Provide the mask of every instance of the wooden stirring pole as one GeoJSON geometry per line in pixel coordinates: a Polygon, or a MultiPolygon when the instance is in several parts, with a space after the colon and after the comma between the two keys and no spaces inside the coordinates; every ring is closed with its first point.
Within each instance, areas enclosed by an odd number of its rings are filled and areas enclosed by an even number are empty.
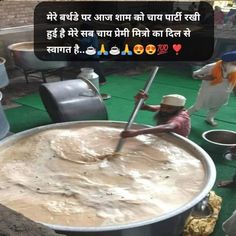
{"type": "MultiPolygon", "coordinates": [[[[130,117],[127,124],[126,125],[124,129],[124,131],[127,131],[131,126],[136,116],[144,101],[144,98],[141,98],[136,104],[130,117]]],[[[144,93],[147,93],[154,79],[159,68],[157,65],[154,69],[152,74],[150,78],[146,83],[144,89],[143,88],[144,93]]],[[[120,138],[115,150],[115,154],[120,152],[123,146],[125,139],[121,137],[122,138],[120,138]]]]}

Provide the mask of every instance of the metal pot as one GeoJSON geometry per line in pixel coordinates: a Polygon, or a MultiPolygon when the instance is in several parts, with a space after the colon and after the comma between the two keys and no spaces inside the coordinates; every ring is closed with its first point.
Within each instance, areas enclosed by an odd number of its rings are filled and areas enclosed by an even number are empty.
{"type": "Polygon", "coordinates": [[[89,80],[81,78],[81,79],[68,80],[64,81],[55,82],[42,84],[39,88],[39,92],[44,105],[51,118],[55,122],[59,122],[89,120],[107,120],[108,116],[106,108],[104,103],[97,89],[89,80]]]}
{"type": "MultiPolygon", "coordinates": [[[[138,222],[120,225],[95,227],[69,227],[61,225],[53,225],[43,222],[46,225],[60,233],[73,236],[121,236],[180,236],[183,230],[184,224],[186,219],[189,215],[194,206],[198,204],[201,200],[205,198],[211,189],[215,181],[216,175],[215,165],[207,153],[197,145],[191,141],[181,136],[174,134],[162,134],[166,135],[168,139],[179,145],[191,153],[202,162],[205,172],[205,180],[201,190],[189,203],[162,215],[152,219],[138,222]]],[[[0,149],[7,146],[12,145],[21,139],[32,134],[36,134],[40,131],[58,128],[80,127],[95,126],[93,125],[100,126],[124,128],[126,123],[107,121],[83,121],[70,122],[54,124],[40,127],[25,131],[11,136],[0,143],[0,149]]],[[[131,128],[139,129],[147,126],[135,124],[131,128]]]]}
{"type": "Polygon", "coordinates": [[[49,70],[62,68],[67,66],[67,61],[44,61],[37,58],[34,53],[34,42],[19,42],[21,43],[17,43],[9,45],[8,48],[10,50],[14,60],[16,66],[20,67],[24,70],[30,70],[35,71],[33,70],[40,71],[49,70]]]}
{"type": "Polygon", "coordinates": [[[220,152],[221,153],[225,152],[226,149],[236,145],[236,133],[235,131],[220,129],[216,129],[212,130],[209,130],[203,133],[202,136],[204,140],[205,143],[203,143],[205,149],[211,151],[219,153],[220,152]]]}

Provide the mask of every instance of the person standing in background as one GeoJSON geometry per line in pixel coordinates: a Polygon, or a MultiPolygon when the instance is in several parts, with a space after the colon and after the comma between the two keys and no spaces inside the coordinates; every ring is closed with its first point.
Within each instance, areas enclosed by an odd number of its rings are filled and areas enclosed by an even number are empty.
{"type": "Polygon", "coordinates": [[[189,116],[201,109],[206,109],[208,113],[205,121],[212,126],[216,126],[218,124],[215,120],[215,116],[219,109],[225,104],[227,104],[230,94],[233,90],[236,84],[236,51],[230,51],[232,52],[227,52],[222,55],[221,60],[210,64],[205,65],[205,66],[198,70],[193,72],[193,78],[198,79],[203,81],[200,88],[198,94],[195,104],[188,109],[189,116]]]}
{"type": "Polygon", "coordinates": [[[220,7],[219,6],[215,6],[214,15],[214,24],[217,25],[223,25],[224,23],[224,14],[220,7]]]}

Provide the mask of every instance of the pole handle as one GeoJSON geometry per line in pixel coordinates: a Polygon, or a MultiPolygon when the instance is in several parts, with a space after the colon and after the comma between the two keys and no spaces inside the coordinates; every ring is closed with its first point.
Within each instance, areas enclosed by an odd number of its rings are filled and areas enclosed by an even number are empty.
{"type": "MultiPolygon", "coordinates": [[[[127,131],[131,126],[136,116],[142,105],[144,101],[144,98],[141,98],[136,104],[129,119],[127,124],[126,125],[124,129],[124,131],[127,131]]],[[[151,86],[152,82],[153,82],[156,75],[158,71],[159,67],[157,66],[155,66],[151,76],[149,80],[148,79],[143,89],[144,93],[148,93],[149,89],[151,86]]],[[[115,152],[120,152],[124,143],[124,139],[121,137],[116,147],[115,152]]]]}

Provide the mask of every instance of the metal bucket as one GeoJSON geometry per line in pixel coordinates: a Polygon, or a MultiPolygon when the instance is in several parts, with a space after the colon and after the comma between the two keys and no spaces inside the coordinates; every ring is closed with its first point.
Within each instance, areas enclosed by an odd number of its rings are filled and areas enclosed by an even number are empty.
{"type": "Polygon", "coordinates": [[[34,42],[19,42],[21,43],[17,43],[9,45],[8,48],[11,52],[11,54],[14,60],[15,65],[23,69],[24,70],[41,71],[57,69],[62,68],[67,66],[68,62],[66,61],[44,61],[37,58],[34,53],[34,42]]]}
{"type": "MultiPolygon", "coordinates": [[[[194,206],[198,204],[201,200],[205,198],[213,186],[216,178],[216,172],[214,164],[210,157],[203,149],[191,141],[181,136],[173,134],[164,134],[162,135],[188,151],[202,162],[205,173],[204,182],[200,191],[187,204],[172,210],[164,214],[145,221],[140,221],[133,223],[119,225],[95,227],[69,227],[62,225],[57,225],[47,224],[47,221],[42,223],[46,225],[60,233],[73,236],[180,236],[183,230],[184,224],[194,206]]],[[[0,149],[6,147],[14,145],[18,141],[33,134],[46,130],[57,128],[85,127],[94,126],[124,128],[127,123],[108,121],[82,121],[80,122],[72,122],[60,123],[39,127],[19,133],[13,135],[0,142],[0,149]]],[[[131,127],[135,129],[146,127],[148,126],[135,124],[131,127]]]]}
{"type": "Polygon", "coordinates": [[[203,145],[206,150],[214,152],[221,153],[225,152],[226,149],[236,145],[236,133],[235,131],[220,129],[213,129],[215,130],[210,130],[203,133],[202,136],[202,137],[204,141],[203,145]]]}
{"type": "Polygon", "coordinates": [[[9,131],[9,124],[6,117],[1,103],[2,98],[2,94],[0,91],[0,139],[4,138],[7,134],[9,131]]]}

